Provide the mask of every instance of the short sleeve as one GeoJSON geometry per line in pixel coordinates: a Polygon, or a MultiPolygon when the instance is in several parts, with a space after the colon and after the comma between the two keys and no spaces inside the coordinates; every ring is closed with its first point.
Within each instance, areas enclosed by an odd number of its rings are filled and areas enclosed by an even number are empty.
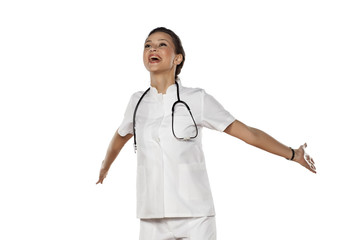
{"type": "Polygon", "coordinates": [[[135,95],[137,94],[133,94],[131,97],[126,109],[123,120],[117,131],[119,135],[123,136],[123,137],[127,135],[128,134],[133,134],[133,114],[135,107],[136,104],[135,99],[135,95]]]}
{"type": "Polygon", "coordinates": [[[208,94],[204,91],[203,90],[202,119],[202,125],[207,128],[223,132],[231,123],[235,121],[235,118],[226,110],[224,108],[214,97],[208,94]]]}

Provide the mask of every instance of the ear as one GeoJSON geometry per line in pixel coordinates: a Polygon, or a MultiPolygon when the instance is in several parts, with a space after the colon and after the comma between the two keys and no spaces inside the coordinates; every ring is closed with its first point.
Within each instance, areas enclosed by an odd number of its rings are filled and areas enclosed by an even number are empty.
{"type": "Polygon", "coordinates": [[[177,65],[181,64],[181,63],[183,60],[183,55],[181,54],[177,54],[174,60],[174,63],[177,65]]]}

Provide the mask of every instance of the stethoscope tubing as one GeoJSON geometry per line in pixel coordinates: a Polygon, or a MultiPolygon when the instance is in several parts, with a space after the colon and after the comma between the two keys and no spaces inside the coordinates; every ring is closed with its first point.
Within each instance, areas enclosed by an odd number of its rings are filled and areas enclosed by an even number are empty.
{"type": "MultiPolygon", "coordinates": [[[[181,140],[188,141],[188,140],[196,138],[198,135],[198,130],[197,125],[194,119],[191,111],[190,108],[187,103],[181,100],[180,101],[179,87],[177,82],[175,80],[175,82],[177,89],[177,99],[179,99],[175,102],[174,103],[172,107],[172,132],[175,138],[179,140],[181,140]],[[174,131],[174,116],[175,108],[176,104],[180,104],[180,103],[186,106],[193,121],[196,131],[196,132],[195,136],[185,138],[181,138],[177,137],[174,131]]],[[[136,131],[136,114],[141,101],[148,92],[149,92],[150,88],[150,86],[143,94],[138,101],[133,114],[133,130],[134,142],[134,146],[135,154],[137,150],[136,131]]]]}

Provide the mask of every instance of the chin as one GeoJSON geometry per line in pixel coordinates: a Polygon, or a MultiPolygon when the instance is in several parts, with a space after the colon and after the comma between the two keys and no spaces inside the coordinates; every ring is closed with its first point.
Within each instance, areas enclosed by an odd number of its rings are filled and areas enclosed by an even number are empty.
{"type": "Polygon", "coordinates": [[[148,68],[148,71],[152,73],[159,73],[167,71],[166,69],[163,69],[156,66],[152,66],[148,68]]]}

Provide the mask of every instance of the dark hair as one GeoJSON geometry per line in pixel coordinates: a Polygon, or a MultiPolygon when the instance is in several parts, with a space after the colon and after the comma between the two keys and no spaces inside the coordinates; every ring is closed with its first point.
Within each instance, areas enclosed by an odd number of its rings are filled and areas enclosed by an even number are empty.
{"type": "Polygon", "coordinates": [[[170,35],[175,46],[175,53],[178,54],[182,54],[183,58],[181,63],[180,64],[176,66],[175,76],[175,80],[177,78],[180,73],[185,61],[185,52],[182,45],[180,38],[171,30],[164,27],[159,27],[154,29],[149,33],[148,37],[154,33],[158,32],[162,32],[167,34],[170,35]]]}

